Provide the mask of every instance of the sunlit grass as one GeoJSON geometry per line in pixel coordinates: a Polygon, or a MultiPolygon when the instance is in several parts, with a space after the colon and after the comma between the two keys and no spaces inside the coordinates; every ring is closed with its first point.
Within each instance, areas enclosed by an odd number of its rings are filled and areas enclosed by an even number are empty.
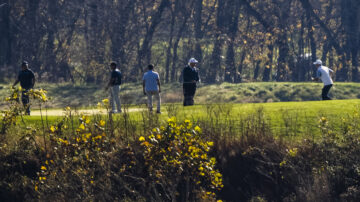
{"type": "MultiPolygon", "coordinates": [[[[188,119],[196,123],[206,122],[212,120],[220,122],[227,120],[232,120],[235,129],[242,118],[250,116],[256,116],[258,109],[262,109],[265,117],[269,123],[273,134],[287,138],[301,139],[302,138],[309,138],[320,133],[318,126],[318,122],[321,117],[327,117],[335,131],[341,122],[341,119],[350,116],[360,105],[360,100],[333,100],[330,101],[287,102],[267,103],[236,104],[222,103],[218,104],[198,105],[184,107],[180,104],[167,104],[162,106],[162,114],[149,113],[145,106],[133,106],[129,109],[137,109],[136,111],[123,114],[116,114],[112,115],[115,121],[121,119],[126,115],[128,119],[137,124],[140,131],[145,116],[158,117],[159,121],[164,122],[170,117],[175,115],[178,120],[183,120],[188,119]],[[213,110],[210,115],[209,110],[213,110]]],[[[50,125],[61,119],[61,116],[46,116],[44,114],[41,122],[41,116],[24,116],[24,122],[40,126],[44,123],[50,125]]],[[[88,114],[91,116],[109,116],[106,114],[88,114]]],[[[74,118],[78,117],[79,113],[74,113],[74,118]]]]}

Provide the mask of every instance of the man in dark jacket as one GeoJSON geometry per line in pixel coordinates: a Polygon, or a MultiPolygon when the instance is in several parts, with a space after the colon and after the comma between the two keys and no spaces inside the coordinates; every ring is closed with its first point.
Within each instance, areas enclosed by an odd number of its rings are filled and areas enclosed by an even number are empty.
{"type": "Polygon", "coordinates": [[[194,97],[196,90],[196,84],[199,80],[199,77],[198,72],[195,66],[198,62],[195,58],[191,58],[189,61],[189,64],[184,68],[182,73],[183,77],[183,85],[184,101],[183,105],[186,106],[193,105],[194,103],[194,97]]]}
{"type": "Polygon", "coordinates": [[[23,69],[19,72],[17,80],[14,82],[13,87],[18,83],[20,82],[20,85],[23,90],[22,93],[21,99],[26,111],[26,115],[30,115],[30,105],[29,100],[30,102],[29,95],[27,95],[27,92],[34,87],[35,81],[35,76],[33,72],[33,71],[28,68],[28,62],[24,61],[23,62],[21,68],[23,69]]]}
{"type": "Polygon", "coordinates": [[[111,114],[112,113],[121,113],[121,104],[119,96],[120,88],[121,83],[122,75],[119,69],[117,69],[117,65],[115,62],[111,62],[110,67],[112,71],[111,72],[110,79],[108,84],[105,89],[106,90],[108,90],[110,87],[110,104],[112,108],[111,114]]]}

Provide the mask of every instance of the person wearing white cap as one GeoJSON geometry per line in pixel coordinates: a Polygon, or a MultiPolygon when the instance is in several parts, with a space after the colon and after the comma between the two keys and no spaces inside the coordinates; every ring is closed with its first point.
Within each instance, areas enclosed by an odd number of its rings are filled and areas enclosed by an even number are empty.
{"type": "Polygon", "coordinates": [[[317,69],[316,76],[315,78],[312,78],[312,80],[316,80],[316,81],[320,79],[324,84],[324,86],[322,90],[322,99],[325,100],[331,100],[331,99],[328,95],[328,94],[330,90],[333,85],[333,80],[331,79],[330,72],[331,72],[332,74],[333,70],[327,67],[322,65],[322,61],[319,59],[317,59],[313,64],[315,65],[317,69]]]}
{"type": "Polygon", "coordinates": [[[199,80],[199,77],[198,72],[196,68],[196,64],[199,62],[194,58],[192,58],[189,60],[189,64],[184,68],[182,73],[183,77],[183,85],[184,101],[183,105],[185,106],[189,106],[194,104],[194,97],[196,90],[196,84],[199,80]]]}

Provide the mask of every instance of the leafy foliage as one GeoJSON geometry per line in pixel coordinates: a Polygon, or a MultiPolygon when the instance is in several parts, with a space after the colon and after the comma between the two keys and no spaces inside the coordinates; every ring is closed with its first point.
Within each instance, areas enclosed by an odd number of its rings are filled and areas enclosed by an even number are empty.
{"type": "Polygon", "coordinates": [[[196,126],[194,128],[189,119],[178,125],[174,116],[168,120],[166,127],[156,128],[153,131],[146,139],[142,135],[139,140],[144,148],[144,154],[145,164],[148,168],[149,174],[153,181],[162,186],[166,190],[165,194],[171,197],[168,199],[195,200],[198,195],[202,195],[202,199],[211,199],[215,197],[215,192],[219,190],[223,187],[221,173],[215,168],[216,164],[216,159],[209,156],[210,149],[214,146],[213,142],[204,140],[207,139],[202,135],[200,127],[196,126]]]}

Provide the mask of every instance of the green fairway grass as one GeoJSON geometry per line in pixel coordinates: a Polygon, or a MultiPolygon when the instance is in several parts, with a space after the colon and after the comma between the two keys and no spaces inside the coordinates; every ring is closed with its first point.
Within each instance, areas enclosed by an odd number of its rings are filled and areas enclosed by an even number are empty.
{"type": "MultiPolygon", "coordinates": [[[[180,121],[188,119],[200,125],[207,123],[218,129],[219,135],[229,135],[228,127],[230,122],[234,133],[239,134],[237,130],[241,130],[242,121],[261,114],[268,124],[272,132],[275,136],[289,138],[297,140],[304,138],[315,138],[320,134],[319,123],[320,118],[324,117],[328,120],[329,124],[334,131],[340,131],[343,119],[349,119],[357,113],[360,105],[360,100],[352,100],[311,101],[301,102],[288,102],[266,103],[250,103],[236,104],[226,103],[197,105],[184,107],[180,104],[167,104],[162,106],[162,114],[160,115],[149,113],[144,106],[132,106],[128,113],[116,114],[113,117],[120,119],[125,115],[137,125],[140,131],[141,125],[144,121],[145,117],[158,117],[160,122],[165,122],[169,117],[174,116],[180,121]]],[[[24,121],[31,125],[41,126],[43,122],[47,125],[54,124],[62,118],[63,114],[60,110],[54,110],[60,115],[56,116],[45,116],[46,112],[43,109],[43,117],[39,116],[25,116],[24,121]]],[[[97,116],[108,117],[104,110],[97,116]]],[[[72,114],[76,116],[83,114],[80,110],[72,114]]],[[[94,108],[94,113],[87,115],[95,116],[97,111],[94,108]]],[[[52,109],[48,109],[47,113],[52,113],[52,109]]]]}

